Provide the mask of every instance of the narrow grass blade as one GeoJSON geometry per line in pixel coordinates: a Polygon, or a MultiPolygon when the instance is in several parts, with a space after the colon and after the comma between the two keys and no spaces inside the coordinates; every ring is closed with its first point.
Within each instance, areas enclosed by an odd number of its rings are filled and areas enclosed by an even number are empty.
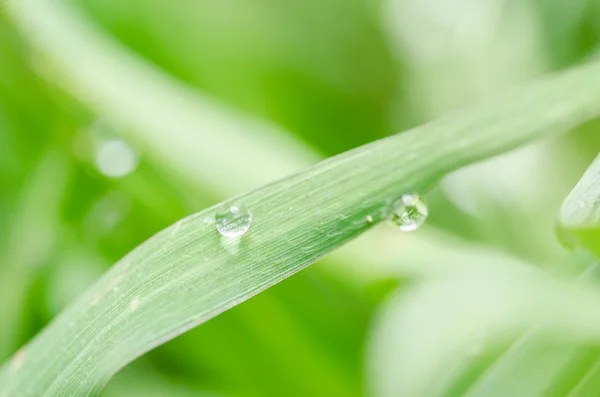
{"type": "Polygon", "coordinates": [[[318,159],[316,155],[292,136],[271,123],[242,114],[182,84],[101,32],[72,1],[24,0],[10,0],[6,2],[9,15],[22,33],[26,36],[35,51],[36,68],[55,84],[76,96],[128,139],[141,147],[162,166],[177,176],[225,196],[241,193],[289,173],[295,172],[318,159]]]}
{"type": "MultiPolygon", "coordinates": [[[[526,333],[486,371],[473,384],[469,389],[468,396],[513,395],[536,396],[554,395],[555,390],[563,390],[556,395],[578,395],[587,383],[594,382],[593,373],[597,371],[598,352],[588,353],[589,348],[576,342],[551,349],[539,341],[540,331],[535,327],[526,333]],[[536,377],[532,377],[530,372],[522,370],[526,367],[536,367],[536,377]],[[590,361],[578,366],[578,363],[585,360],[590,361]],[[522,378],[526,373],[527,379],[522,378]]],[[[597,254],[600,240],[600,155],[590,166],[563,204],[560,212],[558,224],[558,234],[565,243],[572,247],[588,250],[597,254]]],[[[593,264],[582,278],[590,278],[597,265],[593,264]]]]}
{"type": "Polygon", "coordinates": [[[69,179],[70,165],[57,151],[49,150],[42,158],[22,190],[20,207],[9,221],[11,226],[7,249],[0,259],[3,263],[0,267],[0,323],[6,331],[0,334],[0,360],[6,359],[21,342],[18,339],[18,331],[21,326],[20,321],[26,300],[25,294],[28,290],[32,277],[43,263],[52,255],[56,238],[54,231],[58,229],[60,221],[57,215],[62,204],[69,179]],[[35,239],[31,240],[33,231],[35,239]]]}
{"type": "Polygon", "coordinates": [[[562,207],[560,212],[558,229],[559,235],[566,244],[572,247],[586,249],[600,257],[600,154],[590,166],[581,179],[566,199],[562,207]]]}
{"type": "Polygon", "coordinates": [[[540,350],[538,346],[531,346],[529,337],[534,335],[553,340],[573,340],[600,343],[599,331],[600,323],[593,315],[600,305],[600,295],[593,286],[583,284],[575,285],[556,281],[534,268],[517,272],[424,281],[417,286],[390,300],[376,322],[370,344],[368,366],[371,389],[377,397],[389,397],[403,395],[445,396],[450,395],[473,396],[540,396],[552,379],[545,376],[549,373],[556,373],[571,359],[570,350],[560,345],[556,348],[540,350]],[[469,371],[474,360],[485,353],[493,351],[532,326],[537,326],[533,332],[527,333],[528,337],[516,343],[485,371],[456,390],[458,381],[469,371]],[[524,371],[525,363],[536,363],[535,371],[524,371]],[[533,353],[543,352],[545,361],[533,353]]]}

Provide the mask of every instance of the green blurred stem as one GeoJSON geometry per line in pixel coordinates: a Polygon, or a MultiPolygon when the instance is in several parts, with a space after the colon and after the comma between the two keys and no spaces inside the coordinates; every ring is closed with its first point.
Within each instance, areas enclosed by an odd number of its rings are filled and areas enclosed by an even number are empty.
{"type": "Polygon", "coordinates": [[[13,226],[9,238],[9,245],[0,265],[0,322],[4,331],[0,335],[0,359],[6,358],[21,342],[18,332],[21,327],[20,319],[23,314],[26,293],[33,274],[47,260],[54,249],[57,237],[55,233],[58,229],[60,208],[69,178],[69,165],[60,152],[50,150],[42,157],[28,182],[25,186],[20,201],[20,206],[12,221],[13,226]]]}
{"type": "Polygon", "coordinates": [[[89,106],[109,124],[143,149],[165,168],[192,185],[204,185],[223,196],[238,194],[300,169],[316,161],[318,157],[289,134],[272,124],[240,113],[189,88],[139,57],[101,32],[70,0],[8,0],[9,14],[21,32],[25,34],[36,51],[38,70],[89,106]]]}

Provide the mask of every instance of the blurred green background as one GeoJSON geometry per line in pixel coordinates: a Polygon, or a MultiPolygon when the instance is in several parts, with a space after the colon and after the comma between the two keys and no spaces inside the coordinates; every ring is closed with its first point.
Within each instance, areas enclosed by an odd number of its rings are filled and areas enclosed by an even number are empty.
{"type": "MultiPolygon", "coordinates": [[[[600,48],[600,0],[173,0],[81,0],[61,4],[79,23],[62,25],[66,39],[35,40],[35,24],[54,19],[49,13],[16,17],[5,8],[0,14],[0,236],[0,360],[5,361],[119,258],[162,228],[225,197],[259,186],[298,168],[424,122],[541,75],[592,59],[600,48]],[[73,54],[72,70],[65,71],[58,54],[73,54]],[[138,126],[156,124],[174,128],[151,133],[138,126]],[[286,164],[283,168],[261,167],[256,158],[286,164]],[[106,62],[80,58],[77,45],[106,62]],[[135,104],[154,100],[156,112],[135,104]],[[155,98],[139,88],[157,86],[155,98]],[[87,77],[74,75],[73,70],[95,71],[87,77]],[[177,116],[192,115],[182,127],[177,116]],[[129,65],[129,76],[118,65],[129,65]]],[[[482,286],[504,268],[536,268],[559,279],[572,279],[594,263],[593,258],[562,249],[554,235],[554,223],[560,204],[600,149],[600,123],[594,122],[555,140],[535,145],[455,173],[426,195],[431,215],[426,227],[410,235],[383,226],[373,233],[373,252],[361,252],[359,264],[334,255],[135,361],[108,383],[106,396],[358,396],[463,395],[486,370],[493,368],[517,336],[507,336],[502,324],[482,330],[471,326],[481,322],[477,314],[466,316],[460,300],[488,302],[483,289],[448,289],[448,305],[430,305],[429,290],[441,291],[429,280],[444,275],[482,286]],[[472,344],[460,371],[448,363],[448,328],[455,329],[472,344]],[[420,394],[403,387],[421,376],[436,387],[420,394]],[[405,304],[423,309],[416,318],[387,315],[405,304]],[[415,356],[431,364],[427,378],[415,356]],[[430,352],[416,349],[420,342],[432,347],[430,352]]],[[[600,375],[586,375],[600,358],[596,347],[586,347],[565,365],[550,369],[537,364],[553,360],[547,353],[583,343],[571,334],[531,354],[512,390],[527,390],[527,382],[539,382],[542,392],[504,395],[568,395],[586,377],[600,381],[600,375]]],[[[485,315],[495,317],[493,304],[485,315]]]]}

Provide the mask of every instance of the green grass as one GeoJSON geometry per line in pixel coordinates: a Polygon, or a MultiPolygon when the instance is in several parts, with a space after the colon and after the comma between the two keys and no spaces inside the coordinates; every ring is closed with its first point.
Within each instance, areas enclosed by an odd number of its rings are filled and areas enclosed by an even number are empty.
{"type": "MultiPolygon", "coordinates": [[[[598,304],[597,284],[591,281],[596,279],[598,262],[588,254],[596,253],[600,241],[594,231],[598,224],[597,210],[598,198],[598,168],[600,164],[596,159],[563,203],[558,220],[558,229],[565,242],[577,250],[586,269],[577,279],[560,284],[535,268],[518,267],[507,273],[503,268],[478,274],[472,272],[466,279],[460,277],[425,283],[391,302],[379,322],[374,340],[372,363],[375,395],[382,396],[408,395],[443,395],[476,397],[529,396],[549,396],[588,397],[596,395],[600,356],[594,306],[598,304]],[[387,368],[384,358],[391,353],[397,358],[392,369],[387,368]],[[443,337],[439,333],[440,328],[444,330],[443,337]]],[[[569,266],[576,265],[572,257],[569,266]]]]}
{"type": "MultiPolygon", "coordinates": [[[[481,96],[545,70],[576,63],[593,54],[596,1],[517,3],[504,12],[495,34],[464,53],[461,40],[470,40],[442,24],[421,44],[383,31],[380,10],[370,2],[337,0],[274,3],[269,0],[239,0],[233,10],[225,2],[85,0],[79,1],[9,0],[0,12],[0,233],[0,314],[0,361],[14,354],[0,370],[0,395],[94,396],[113,377],[103,395],[259,397],[460,396],[587,397],[597,395],[600,296],[592,251],[597,251],[597,160],[568,198],[558,219],[559,236],[575,250],[572,254],[558,246],[552,227],[560,202],[598,150],[598,122],[579,127],[572,134],[545,140],[597,117],[600,107],[599,65],[591,62],[481,102],[481,96]],[[93,166],[93,149],[82,141],[122,137],[140,153],[140,168],[122,179],[106,179],[93,166]],[[402,233],[381,223],[394,200],[407,191],[424,194],[430,205],[430,220],[418,233],[402,233]],[[218,207],[239,199],[254,212],[254,224],[238,243],[219,236],[210,222],[218,207]],[[429,119],[431,113],[478,101],[475,106],[319,163],[321,159],[429,119]],[[418,57],[420,46],[440,40],[449,54],[428,60],[418,57]],[[459,168],[538,140],[546,141],[468,170],[459,168]],[[325,255],[321,263],[278,283],[325,255]],[[130,252],[101,278],[101,274],[126,253],[130,252]],[[458,169],[457,178],[438,179],[458,169]]],[[[424,27],[437,9],[413,16],[424,27]]]]}
{"type": "Polygon", "coordinates": [[[562,237],[566,244],[574,248],[584,249],[593,252],[596,256],[600,256],[600,155],[590,166],[582,178],[565,201],[561,209],[559,220],[559,235],[562,237]]]}
{"type": "Polygon", "coordinates": [[[459,167],[517,147],[537,139],[565,131],[598,116],[600,111],[600,66],[596,62],[555,76],[469,109],[456,113],[393,137],[376,142],[322,162],[306,170],[233,199],[244,203],[255,215],[250,232],[237,243],[220,237],[210,222],[217,208],[233,201],[225,202],[184,219],[159,233],[128,254],[4,367],[0,376],[0,395],[90,395],[97,394],[114,373],[139,355],[217,315],[298,271],[382,221],[390,210],[390,203],[405,192],[424,192],[443,175],[459,167]]]}

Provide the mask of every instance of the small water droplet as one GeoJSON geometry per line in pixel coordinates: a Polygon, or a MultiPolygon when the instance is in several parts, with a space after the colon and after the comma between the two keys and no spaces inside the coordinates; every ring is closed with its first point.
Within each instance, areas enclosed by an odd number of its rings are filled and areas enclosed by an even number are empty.
{"type": "Polygon", "coordinates": [[[424,202],[420,200],[419,196],[414,194],[404,194],[394,205],[390,220],[393,225],[403,231],[413,231],[419,228],[424,223],[428,216],[428,210],[424,202]]]}
{"type": "Polygon", "coordinates": [[[243,204],[235,203],[224,208],[215,214],[215,221],[218,232],[222,235],[229,238],[236,238],[245,234],[249,229],[251,225],[253,216],[251,212],[243,204]]]}

